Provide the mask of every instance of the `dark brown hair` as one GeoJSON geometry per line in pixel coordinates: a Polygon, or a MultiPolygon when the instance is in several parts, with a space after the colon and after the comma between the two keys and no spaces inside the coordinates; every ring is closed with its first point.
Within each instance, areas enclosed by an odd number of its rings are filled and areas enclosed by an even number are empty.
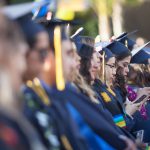
{"type": "Polygon", "coordinates": [[[119,66],[118,65],[116,72],[116,79],[114,84],[115,86],[120,88],[122,92],[123,97],[124,96],[127,96],[126,83],[125,77],[122,75],[123,68],[119,66]]]}
{"type": "Polygon", "coordinates": [[[89,84],[91,83],[91,78],[90,71],[89,71],[91,66],[91,62],[92,56],[94,52],[94,48],[89,46],[89,50],[88,48],[87,50],[88,47],[83,47],[83,50],[81,47],[80,53],[81,51],[80,56],[81,57],[80,64],[81,62],[80,70],[79,70],[81,75],[84,77],[85,81],[89,84]]]}
{"type": "Polygon", "coordinates": [[[137,64],[132,64],[129,66],[128,81],[129,81],[136,85],[140,87],[144,87],[145,85],[145,79],[143,71],[141,67],[141,65],[137,64]],[[134,78],[132,78],[132,75],[135,73],[136,74],[134,78]]]}

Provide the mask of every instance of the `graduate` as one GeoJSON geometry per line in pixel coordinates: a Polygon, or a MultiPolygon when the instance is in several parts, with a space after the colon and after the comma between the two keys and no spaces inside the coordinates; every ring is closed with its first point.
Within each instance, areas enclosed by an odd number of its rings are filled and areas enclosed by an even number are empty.
{"type": "MultiPolygon", "coordinates": [[[[91,58],[97,57],[98,56],[96,51],[94,50],[94,46],[93,48],[90,46],[80,43],[81,44],[81,48],[78,53],[80,55],[81,59],[81,65],[80,70],[83,71],[84,75],[83,73],[85,81],[91,85],[91,81],[92,81],[95,73],[93,69],[92,70],[92,66],[91,68],[91,72],[89,71],[90,69],[88,68],[93,65],[94,69],[97,66],[97,62],[95,63],[94,64],[95,60],[96,59],[92,60],[94,61],[92,62],[91,58]],[[93,53],[93,57],[92,56],[93,53]],[[90,61],[91,60],[91,63],[90,61]],[[96,63],[96,66],[95,65],[96,63]]],[[[110,120],[112,120],[112,116],[111,115],[108,111],[103,108],[103,104],[101,103],[100,102],[100,106],[96,104],[95,103],[95,107],[96,105],[100,108],[102,108],[98,110],[98,113],[100,113],[101,110],[103,112],[101,112],[104,116],[105,113],[105,117],[106,121],[108,119],[110,123],[110,120]]],[[[96,116],[96,115],[94,116],[89,118],[89,125],[91,125],[94,130],[96,129],[96,125],[94,128],[94,124],[93,123],[91,123],[95,121],[93,120],[96,116]],[[92,122],[90,122],[91,119],[92,122]]],[[[83,109],[82,107],[82,111],[80,110],[78,111],[81,111],[83,113],[87,113],[83,111],[85,111],[87,110],[83,110],[84,108],[83,109]]],[[[113,121],[111,121],[111,124],[116,128],[114,125],[115,125],[113,121]]],[[[86,116],[86,119],[88,119],[87,116],[94,114],[94,112],[86,116]]],[[[99,132],[99,135],[105,136],[103,134],[99,132]]],[[[85,91],[80,88],[78,88],[82,90],[80,91],[83,92],[85,91]]],[[[76,102],[77,104],[77,100],[72,101],[75,103],[76,102]]],[[[91,103],[90,106],[91,104],[90,108],[93,104],[91,103]]],[[[80,104],[82,102],[83,104],[84,100],[83,103],[81,100],[80,104]]],[[[84,93],[82,94],[86,94],[86,95],[88,94],[84,93]]],[[[102,130],[106,130],[108,129],[104,129],[102,130]]],[[[107,139],[106,139],[104,140],[109,140],[107,139]]],[[[82,76],[82,71],[81,74],[82,76]]],[[[80,109],[81,109],[81,108],[77,108],[80,109]]],[[[86,103],[88,103],[87,101],[86,103]]],[[[91,111],[93,111],[92,109],[91,111]]],[[[98,127],[100,128],[100,126],[98,127]]],[[[100,129],[98,130],[100,131],[100,129]]],[[[111,139],[110,137],[109,139],[111,139]]],[[[98,63],[99,65],[99,62],[98,63]]],[[[96,111],[96,108],[95,109],[96,111]]],[[[100,120],[100,117],[99,118],[100,120]]],[[[102,126],[101,127],[102,129],[102,126]]]]}
{"type": "Polygon", "coordinates": [[[126,115],[122,100],[123,99],[117,96],[119,95],[116,95],[114,87],[114,82],[116,74],[116,55],[114,55],[108,47],[110,46],[119,47],[120,45],[120,49],[125,50],[127,50],[125,46],[122,44],[118,42],[114,41],[115,42],[100,42],[95,45],[100,54],[103,55],[103,69],[105,69],[104,73],[100,76],[102,77],[97,76],[96,80],[94,82],[93,86],[95,90],[101,98],[105,104],[105,107],[110,111],[113,116],[114,122],[120,127],[127,129],[127,127],[130,132],[130,129],[133,125],[134,123],[131,118],[126,115]],[[109,58],[111,62],[109,64],[109,58]],[[109,68],[113,67],[112,68],[112,69],[109,68]],[[99,45],[99,49],[98,47],[99,45]],[[101,81],[100,79],[101,77],[101,81]]]}
{"type": "MultiPolygon", "coordinates": [[[[38,70],[43,74],[43,77],[38,76],[38,74],[34,77],[39,77],[34,79],[31,85],[30,86],[30,82],[27,82],[27,91],[24,92],[27,97],[30,92],[32,96],[31,98],[35,101],[39,101],[37,100],[41,101],[36,103],[40,106],[36,108],[37,113],[39,112],[39,108],[42,114],[46,112],[46,117],[45,115],[46,119],[48,114],[47,126],[43,127],[42,126],[42,121],[40,117],[36,118],[41,120],[40,125],[43,129],[44,128],[42,132],[42,136],[47,139],[47,144],[46,142],[47,147],[50,147],[55,149],[57,146],[57,149],[85,149],[86,145],[85,143],[84,145],[84,140],[76,128],[71,119],[70,117],[66,118],[67,113],[68,114],[66,109],[64,105],[65,105],[65,101],[60,101],[54,97],[47,79],[48,79],[48,78],[42,70],[38,70]]],[[[44,69],[44,65],[46,64],[48,65],[49,58],[53,58],[52,57],[48,57],[43,63],[43,68],[40,69],[44,69]]],[[[55,80],[52,80],[53,78],[51,80],[51,86],[53,85],[52,83],[55,83],[55,80]]],[[[51,45],[50,49],[53,49],[53,45],[51,45]]],[[[53,33],[55,28],[52,28],[53,33]]],[[[52,77],[50,75],[49,73],[49,78],[52,77]]],[[[48,69],[47,71],[46,69],[46,75],[47,73],[48,69]]],[[[36,113],[35,116],[37,116],[36,113]]]]}
{"type": "MultiPolygon", "coordinates": [[[[143,67],[143,65],[147,65],[148,63],[148,59],[150,58],[149,54],[145,52],[146,46],[149,44],[147,43],[142,46],[138,48],[137,48],[135,52],[133,50],[133,56],[131,60],[132,64],[130,65],[130,69],[128,77],[128,90],[130,93],[128,96],[129,100],[134,102],[135,100],[136,95],[137,97],[137,92],[140,88],[144,88],[146,83],[145,80],[143,72],[141,67],[143,67]],[[135,81],[137,81],[137,79],[139,83],[139,79],[140,80],[140,84],[135,81]]],[[[135,113],[134,118],[136,119],[136,123],[134,127],[135,130],[143,130],[143,141],[149,144],[150,140],[149,138],[150,132],[148,127],[150,123],[149,118],[149,107],[150,109],[149,101],[145,101],[138,111],[135,113]]]]}
{"type": "Polygon", "coordinates": [[[99,86],[96,84],[97,80],[94,85],[95,89],[99,94],[103,100],[107,109],[110,111],[113,116],[114,121],[119,127],[123,127],[126,128],[126,122],[124,116],[125,118],[125,115],[122,106],[119,101],[117,97],[116,96],[115,92],[113,90],[113,82],[115,78],[116,72],[116,59],[112,52],[107,48],[104,48],[103,50],[105,57],[104,55],[105,63],[105,82],[103,85],[101,82],[101,86],[99,86]]]}
{"type": "MultiPolygon", "coordinates": [[[[120,49],[114,48],[113,50],[113,46],[108,46],[116,56],[117,60],[117,65],[116,80],[116,89],[115,91],[117,95],[118,93],[118,97],[121,96],[120,99],[123,98],[124,96],[124,100],[122,99],[125,103],[126,107],[125,108],[126,113],[131,117],[132,117],[132,120],[130,119],[132,122],[133,120],[136,125],[136,117],[134,117],[135,113],[139,110],[139,107],[140,106],[145,102],[143,100],[140,105],[137,103],[130,103],[129,100],[127,100],[125,99],[129,91],[128,91],[126,87],[127,75],[129,71],[128,69],[128,65],[130,62],[130,60],[132,60],[130,52],[126,50],[126,52],[124,52],[124,57],[123,54],[121,59],[121,57],[119,58],[120,49]]],[[[142,95],[146,95],[148,96],[144,99],[147,100],[148,98],[149,92],[149,88],[142,88],[137,91],[137,94],[135,98],[135,101],[139,99],[142,95]]],[[[140,52],[138,51],[142,49],[140,47],[139,50],[136,49],[131,52],[132,54],[132,55],[134,58],[133,54],[136,52],[140,52]]],[[[134,124],[131,129],[133,133],[135,131],[134,124]]]]}
{"type": "MultiPolygon", "coordinates": [[[[62,102],[65,101],[66,105],[66,106],[68,109],[68,110],[74,119],[74,125],[77,121],[77,124],[80,130],[80,132],[85,139],[88,147],[85,149],[95,149],[93,148],[99,149],[103,149],[105,148],[114,149],[102,139],[96,135],[86,122],[85,122],[83,118],[76,108],[75,107],[76,105],[71,101],[75,101],[74,99],[72,100],[70,99],[75,96],[73,95],[76,94],[76,89],[74,92],[74,88],[67,85],[66,86],[65,90],[61,92],[55,87],[57,82],[53,81],[53,87],[51,87],[52,92],[55,97],[55,100],[62,102]],[[80,125],[82,121],[82,127],[81,129],[80,125]],[[72,93],[69,90],[71,89],[73,90],[72,93]],[[92,140],[92,141],[90,140],[91,138],[92,140]],[[68,91],[68,87],[69,89],[68,91]]],[[[64,78],[66,82],[70,81],[72,80],[73,70],[76,68],[74,68],[76,65],[75,60],[73,56],[74,51],[71,42],[67,36],[63,35],[62,48],[62,54],[63,62],[64,70],[63,68],[64,74],[64,78]],[[67,47],[66,48],[66,43],[69,46],[67,47]]],[[[53,31],[49,31],[51,37],[53,35],[52,32],[53,31]]],[[[78,106],[80,105],[84,106],[82,105],[84,104],[76,103],[78,106]]],[[[53,39],[53,37],[49,38],[52,39],[53,39]]],[[[57,59],[56,57],[55,55],[55,59],[57,59]]],[[[52,41],[51,43],[53,43],[52,41]]],[[[86,108],[86,105],[85,106],[86,108]]]]}
{"type": "Polygon", "coordinates": [[[49,53],[49,37],[45,29],[40,25],[31,20],[30,12],[33,5],[32,3],[27,3],[26,7],[31,8],[23,13],[18,9],[22,6],[18,5],[9,11],[5,8],[7,14],[11,14],[10,16],[14,19],[16,19],[21,28],[23,32],[29,48],[28,53],[27,51],[26,56],[27,67],[23,77],[25,85],[21,88],[24,94],[24,113],[28,119],[36,129],[42,142],[47,149],[87,149],[85,144],[84,146],[84,140],[75,128],[75,126],[69,118],[65,118],[67,113],[65,108],[62,103],[54,102],[52,108],[50,108],[51,101],[49,97],[44,88],[46,87],[44,81],[42,83],[43,76],[43,72],[45,64],[45,61],[49,53]],[[15,16],[11,11],[16,8],[19,12],[15,16]]]}
{"type": "Polygon", "coordinates": [[[0,149],[12,149],[16,150],[20,149],[25,150],[25,149],[34,150],[43,150],[45,149],[38,138],[37,134],[31,125],[27,120],[23,114],[21,109],[23,105],[22,104],[22,100],[21,96],[20,89],[22,82],[22,81],[21,77],[26,67],[25,58],[25,54],[27,50],[28,47],[20,30],[16,23],[7,17],[0,14],[0,46],[1,44],[0,53],[0,59],[1,63],[0,78],[1,85],[0,92],[1,97],[0,116],[0,127],[1,125],[0,131],[1,135],[0,142],[0,149]]]}

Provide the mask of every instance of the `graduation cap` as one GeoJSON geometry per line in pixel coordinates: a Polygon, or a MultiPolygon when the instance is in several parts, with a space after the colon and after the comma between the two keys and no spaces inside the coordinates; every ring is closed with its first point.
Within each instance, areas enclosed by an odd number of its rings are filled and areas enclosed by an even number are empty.
{"type": "Polygon", "coordinates": [[[49,26],[64,25],[69,25],[67,24],[72,25],[74,26],[79,24],[79,21],[75,20],[70,20],[72,21],[68,20],[64,20],[56,18],[51,17],[53,18],[49,19],[45,18],[47,17],[42,17],[44,18],[39,18],[34,20],[38,23],[43,24],[43,25],[48,27],[49,26]]]}
{"type": "Polygon", "coordinates": [[[127,32],[123,32],[123,33],[116,38],[116,39],[120,39],[124,37],[128,34],[127,32]]]}
{"type": "Polygon", "coordinates": [[[80,43],[81,47],[80,45],[81,48],[77,51],[79,56],[83,58],[91,59],[89,58],[91,58],[94,51],[94,47],[91,46],[84,43],[80,43]]]}
{"type": "Polygon", "coordinates": [[[114,41],[114,42],[108,45],[107,48],[110,49],[113,54],[115,54],[116,58],[118,59],[122,59],[126,57],[131,55],[131,53],[129,49],[123,44],[117,41],[114,41]]]}
{"type": "Polygon", "coordinates": [[[150,47],[145,47],[144,50],[146,52],[149,54],[150,54],[150,47]]]}
{"type": "Polygon", "coordinates": [[[107,48],[104,48],[103,51],[105,52],[105,56],[104,59],[105,57],[105,62],[107,62],[110,58],[115,57],[113,53],[107,48]]]}
{"type": "Polygon", "coordinates": [[[32,48],[32,47],[34,43],[35,37],[36,39],[37,34],[44,31],[44,32],[46,31],[44,27],[41,25],[36,23],[32,20],[31,19],[30,15],[27,15],[25,16],[21,18],[21,16],[18,20],[17,18],[17,21],[21,28],[24,34],[26,40],[31,48],[32,48]]]}
{"type": "Polygon", "coordinates": [[[124,33],[120,35],[120,36],[116,38],[116,40],[124,44],[130,51],[133,50],[134,46],[134,45],[137,43],[128,37],[129,36],[137,32],[137,30],[134,31],[129,33],[124,33]]]}
{"type": "Polygon", "coordinates": [[[93,37],[87,36],[80,36],[80,41],[81,43],[89,45],[93,47],[95,43],[95,39],[93,37]]]}
{"type": "Polygon", "coordinates": [[[70,38],[75,44],[77,49],[77,51],[79,51],[82,45],[81,40],[81,35],[83,34],[84,28],[83,27],[81,27],[78,29],[77,30],[71,37],[70,35],[70,38]]]}
{"type": "Polygon", "coordinates": [[[149,64],[148,59],[150,59],[150,54],[147,52],[145,47],[150,43],[149,41],[148,43],[147,43],[142,46],[135,49],[131,52],[132,54],[131,63],[142,64],[149,64]]]}
{"type": "Polygon", "coordinates": [[[18,4],[10,5],[6,6],[2,8],[1,8],[0,12],[1,12],[5,15],[9,17],[10,19],[14,20],[24,16],[29,13],[31,13],[33,9],[42,7],[45,3],[44,1],[41,1],[37,2],[30,2],[18,4]]]}
{"type": "MultiPolygon", "coordinates": [[[[20,4],[9,6],[4,7],[3,11],[2,12],[12,19],[17,20],[20,25],[22,28],[28,41],[28,38],[31,39],[29,36],[33,36],[42,30],[44,29],[42,27],[31,20],[31,10],[37,5],[33,5],[38,3],[23,3],[25,4],[20,4]]],[[[62,62],[61,44],[62,36],[61,32],[62,34],[61,28],[59,24],[59,23],[54,25],[52,29],[53,31],[53,35],[49,36],[53,38],[53,43],[55,52],[55,56],[56,72],[56,85],[58,89],[59,90],[63,90],[65,87],[65,83],[63,75],[62,62]]],[[[39,3],[41,4],[40,6],[44,4],[45,3],[39,3]]],[[[31,43],[33,42],[30,39],[31,43]]],[[[52,25],[48,26],[51,27],[52,25]]],[[[62,37],[65,38],[65,36],[62,37]]]]}
{"type": "Polygon", "coordinates": [[[72,41],[75,43],[77,50],[77,51],[81,51],[80,50],[83,45],[83,44],[88,45],[94,48],[94,45],[95,39],[91,37],[87,36],[80,36],[76,39],[78,40],[72,41]]]}
{"type": "Polygon", "coordinates": [[[41,1],[37,2],[32,2],[17,4],[13,5],[9,5],[1,9],[2,13],[9,17],[11,19],[17,22],[22,30],[24,34],[25,38],[28,43],[30,47],[32,47],[36,36],[39,32],[42,32],[46,30],[40,25],[36,23],[32,20],[32,13],[31,13],[34,8],[39,8],[45,4],[45,2],[44,1],[41,1]]]}
{"type": "Polygon", "coordinates": [[[105,41],[101,42],[96,42],[94,46],[96,51],[100,53],[102,53],[104,48],[107,48],[105,47],[109,46],[114,43],[114,41],[110,42],[108,41],[105,41]]]}

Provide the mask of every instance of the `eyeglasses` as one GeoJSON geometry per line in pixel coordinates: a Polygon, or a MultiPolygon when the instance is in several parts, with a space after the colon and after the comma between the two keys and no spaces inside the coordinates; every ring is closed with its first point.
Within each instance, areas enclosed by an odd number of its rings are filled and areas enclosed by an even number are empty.
{"type": "Polygon", "coordinates": [[[48,53],[48,49],[45,48],[36,50],[39,54],[40,58],[42,61],[47,57],[48,53]]]}
{"type": "Polygon", "coordinates": [[[116,65],[105,64],[108,66],[112,69],[115,69],[116,67],[116,65]]]}

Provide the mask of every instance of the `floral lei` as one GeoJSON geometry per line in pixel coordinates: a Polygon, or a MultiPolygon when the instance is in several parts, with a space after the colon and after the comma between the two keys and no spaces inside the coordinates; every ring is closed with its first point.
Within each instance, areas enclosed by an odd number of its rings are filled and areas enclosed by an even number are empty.
{"type": "MultiPolygon", "coordinates": [[[[137,95],[137,93],[131,88],[133,87],[128,86],[126,87],[128,94],[128,99],[132,102],[136,99],[137,95]]],[[[147,111],[144,104],[143,104],[140,109],[140,113],[144,120],[147,120],[148,118],[147,111]]]]}

